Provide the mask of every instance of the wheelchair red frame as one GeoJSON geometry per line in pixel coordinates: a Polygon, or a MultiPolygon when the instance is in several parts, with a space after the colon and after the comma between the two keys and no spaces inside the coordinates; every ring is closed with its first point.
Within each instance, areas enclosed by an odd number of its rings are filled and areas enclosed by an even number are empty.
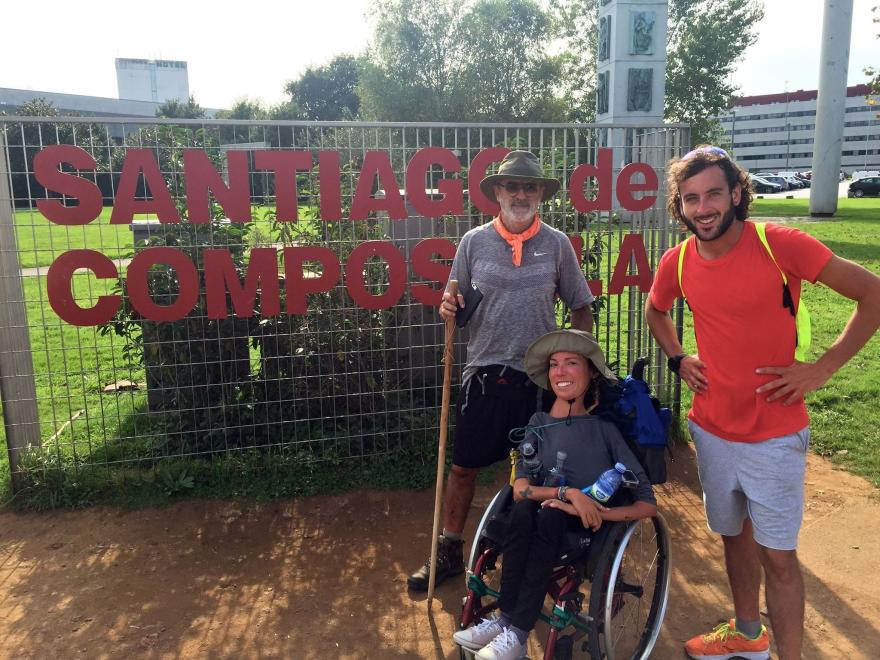
{"type": "MultiPolygon", "coordinates": [[[[663,517],[658,514],[653,518],[625,523],[606,523],[590,540],[588,549],[575,548],[561,558],[548,583],[547,592],[553,604],[549,612],[542,611],[540,617],[550,628],[544,647],[544,660],[567,660],[578,657],[598,660],[647,659],[655,645],[666,610],[671,570],[668,532],[663,517]],[[588,597],[581,589],[587,581],[591,584],[586,614],[583,608],[588,597]],[[633,583],[629,577],[645,569],[647,577],[633,583]],[[648,594],[651,599],[646,608],[644,600],[648,594]]],[[[496,570],[501,553],[499,534],[490,528],[498,521],[502,521],[512,504],[512,488],[506,485],[493,499],[481,518],[470,555],[467,574],[467,591],[459,624],[463,629],[488,616],[497,608],[498,592],[486,583],[486,578],[496,570]]],[[[461,648],[461,658],[472,658],[473,652],[461,648]]]]}

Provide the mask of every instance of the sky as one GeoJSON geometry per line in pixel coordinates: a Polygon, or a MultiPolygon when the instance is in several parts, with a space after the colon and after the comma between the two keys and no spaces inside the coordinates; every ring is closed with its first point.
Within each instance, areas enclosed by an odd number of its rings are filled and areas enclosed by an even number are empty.
{"type": "MultiPolygon", "coordinates": [[[[0,34],[0,87],[117,97],[115,57],[187,60],[191,93],[204,108],[227,108],[238,98],[260,99],[268,106],[283,100],[285,82],[297,78],[308,66],[325,64],[337,54],[361,52],[368,44],[371,32],[367,16],[370,0],[254,0],[221,10],[221,3],[202,0],[156,0],[143,4],[103,0],[43,0],[37,13],[30,2],[9,2],[3,7],[0,34]]],[[[731,81],[744,96],[818,88],[823,0],[765,0],[765,17],[760,25],[758,41],[746,52],[731,81]]],[[[855,0],[848,85],[866,82],[862,69],[870,65],[880,66],[880,24],[872,24],[871,8],[878,0],[855,0]]]]}

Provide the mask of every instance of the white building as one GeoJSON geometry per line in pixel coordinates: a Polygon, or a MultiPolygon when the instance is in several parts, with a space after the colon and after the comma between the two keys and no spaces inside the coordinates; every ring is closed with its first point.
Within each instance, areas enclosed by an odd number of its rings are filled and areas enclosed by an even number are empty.
{"type": "Polygon", "coordinates": [[[127,99],[162,103],[171,99],[186,101],[189,96],[188,71],[186,61],[116,58],[115,62],[119,99],[127,99]]]}
{"type": "MultiPolygon", "coordinates": [[[[816,124],[817,90],[799,90],[791,92],[738,98],[731,109],[719,118],[735,157],[742,166],[753,172],[790,170],[803,171],[812,169],[813,147],[816,124]]],[[[847,87],[843,151],[841,157],[841,168],[848,174],[855,170],[868,169],[880,169],[880,97],[865,98],[870,90],[866,84],[847,87]]]]}

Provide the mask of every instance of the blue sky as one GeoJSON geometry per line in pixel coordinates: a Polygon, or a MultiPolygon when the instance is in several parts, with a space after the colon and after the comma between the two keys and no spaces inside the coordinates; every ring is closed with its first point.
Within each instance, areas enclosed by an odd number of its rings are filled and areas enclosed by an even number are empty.
{"type": "MultiPolygon", "coordinates": [[[[204,107],[227,107],[238,97],[258,98],[269,104],[282,100],[285,81],[295,78],[309,65],[325,63],[337,53],[361,51],[371,36],[366,15],[369,0],[289,0],[285,3],[257,0],[223,9],[221,2],[155,0],[145,5],[107,0],[45,0],[36,14],[32,3],[8,2],[3,10],[3,29],[0,35],[0,86],[115,97],[117,93],[114,63],[116,57],[179,59],[188,61],[191,91],[204,107]]],[[[765,0],[765,14],[758,42],[748,50],[731,81],[746,95],[817,88],[823,0],[765,0]]],[[[880,25],[871,23],[871,7],[879,0],[855,0],[849,72],[849,85],[866,81],[861,69],[870,64],[880,65],[880,25]]]]}

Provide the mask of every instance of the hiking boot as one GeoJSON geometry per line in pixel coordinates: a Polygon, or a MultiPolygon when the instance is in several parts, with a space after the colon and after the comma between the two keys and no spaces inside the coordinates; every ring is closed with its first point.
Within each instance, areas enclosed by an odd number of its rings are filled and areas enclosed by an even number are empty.
{"type": "Polygon", "coordinates": [[[475,657],[480,660],[518,660],[525,656],[525,649],[524,645],[520,643],[515,633],[510,628],[506,628],[498,635],[486,646],[479,651],[475,657]]]}
{"type": "Polygon", "coordinates": [[[470,650],[477,651],[481,649],[488,644],[503,631],[502,626],[498,623],[495,617],[484,620],[478,624],[464,630],[457,631],[453,636],[455,642],[462,647],[470,650]]]}
{"type": "MultiPolygon", "coordinates": [[[[441,535],[438,542],[435,587],[447,578],[464,573],[463,552],[463,540],[451,540],[441,535]]],[[[429,577],[430,557],[421,568],[408,577],[407,583],[409,589],[416,591],[428,591],[429,577]]]]}
{"type": "Polygon", "coordinates": [[[756,639],[750,639],[743,634],[735,630],[735,621],[732,619],[727,622],[719,624],[710,633],[694,637],[685,644],[685,650],[688,655],[695,660],[729,660],[735,658],[742,658],[746,660],[769,660],[769,637],[766,627],[762,626],[760,634],[756,639]]]}

